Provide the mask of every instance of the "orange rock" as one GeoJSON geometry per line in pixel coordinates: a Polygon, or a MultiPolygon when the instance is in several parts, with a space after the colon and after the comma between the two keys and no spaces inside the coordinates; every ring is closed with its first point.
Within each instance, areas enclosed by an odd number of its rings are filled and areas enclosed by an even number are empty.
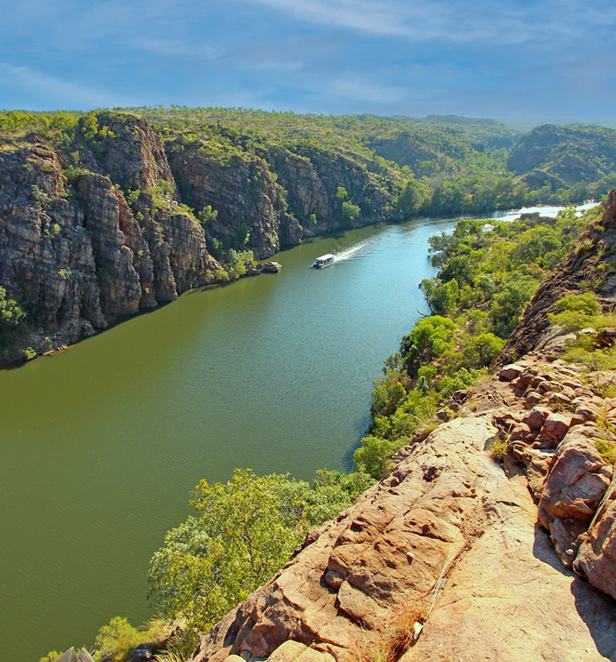
{"type": "Polygon", "coordinates": [[[574,569],[579,573],[587,577],[589,582],[616,599],[616,480],[613,480],[584,538],[574,563],[574,569]]]}

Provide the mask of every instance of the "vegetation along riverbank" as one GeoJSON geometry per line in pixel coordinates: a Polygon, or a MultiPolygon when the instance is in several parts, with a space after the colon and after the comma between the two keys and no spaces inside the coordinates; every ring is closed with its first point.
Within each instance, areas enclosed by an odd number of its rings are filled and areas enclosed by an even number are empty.
{"type": "Polygon", "coordinates": [[[460,221],[452,233],[434,236],[430,243],[439,274],[420,285],[433,314],[418,321],[386,364],[373,392],[371,428],[355,455],[357,468],[353,473],[319,472],[312,486],[282,475],[256,476],[249,470],[238,470],[226,484],[199,483],[192,503],[198,513],[169,533],[150,566],[152,598],[168,621],[154,621],[141,633],[122,619],[113,619],[97,637],[95,658],[123,660],[151,653],[159,660],[233,661],[238,660],[424,660],[464,654],[466,660],[484,659],[487,650],[504,659],[567,659],[568,654],[591,660],[609,660],[614,649],[614,563],[609,547],[616,527],[612,498],[616,440],[613,429],[615,360],[613,343],[614,251],[616,244],[616,191],[605,205],[580,216],[568,209],[551,219],[534,213],[508,224],[495,221],[460,221]],[[546,600],[560,613],[557,621],[541,607],[546,600]]]}
{"type": "Polygon", "coordinates": [[[36,113],[13,111],[0,113],[0,197],[4,222],[0,230],[0,343],[2,365],[70,345],[140,311],[152,309],[189,289],[232,280],[254,272],[254,263],[303,238],[379,222],[395,222],[421,215],[470,214],[537,203],[565,204],[603,195],[615,184],[616,131],[599,127],[545,125],[524,133],[491,120],[433,116],[422,119],[366,116],[327,116],[211,108],[131,109],[113,111],[36,113]]]}

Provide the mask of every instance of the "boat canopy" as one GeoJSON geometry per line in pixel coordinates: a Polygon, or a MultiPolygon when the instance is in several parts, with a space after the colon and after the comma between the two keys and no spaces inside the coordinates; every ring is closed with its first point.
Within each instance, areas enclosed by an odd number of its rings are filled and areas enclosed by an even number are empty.
{"type": "Polygon", "coordinates": [[[325,254],[325,255],[318,257],[317,257],[315,261],[320,262],[324,261],[328,261],[334,259],[334,255],[332,254],[325,254]]]}

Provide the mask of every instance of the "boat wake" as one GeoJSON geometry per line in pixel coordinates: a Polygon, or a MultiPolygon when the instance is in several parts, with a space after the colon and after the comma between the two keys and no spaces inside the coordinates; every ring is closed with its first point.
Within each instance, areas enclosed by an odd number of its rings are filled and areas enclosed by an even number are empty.
{"type": "Polygon", "coordinates": [[[341,250],[334,253],[335,263],[351,259],[361,253],[369,246],[374,242],[374,239],[366,239],[355,244],[347,248],[341,250]]]}

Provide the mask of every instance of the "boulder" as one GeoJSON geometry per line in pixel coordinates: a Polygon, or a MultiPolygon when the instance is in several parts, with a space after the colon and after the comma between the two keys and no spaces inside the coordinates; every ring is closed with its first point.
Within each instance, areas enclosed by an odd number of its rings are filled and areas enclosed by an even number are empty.
{"type": "Polygon", "coordinates": [[[261,266],[264,273],[277,273],[282,270],[282,266],[280,263],[273,261],[269,261],[267,262],[263,262],[261,266]]]}
{"type": "Polygon", "coordinates": [[[574,563],[575,571],[588,578],[589,582],[616,599],[616,480],[613,480],[587,532],[584,536],[574,563]]]}
{"type": "Polygon", "coordinates": [[[296,641],[288,640],[276,649],[268,658],[268,662],[295,662],[302,653],[308,649],[306,645],[296,641]]]}
{"type": "Polygon", "coordinates": [[[565,436],[571,426],[572,419],[571,415],[558,413],[551,413],[546,419],[541,429],[541,434],[555,441],[561,441],[565,436]]]}
{"type": "Polygon", "coordinates": [[[504,381],[512,381],[516,379],[524,372],[524,368],[522,366],[515,364],[509,364],[500,370],[498,374],[500,379],[504,381]]]}
{"type": "Polygon", "coordinates": [[[546,407],[536,407],[526,414],[522,420],[522,422],[534,429],[539,430],[542,428],[546,420],[551,413],[550,409],[546,407]]]}
{"type": "Polygon", "coordinates": [[[544,526],[549,527],[548,520],[559,518],[571,518],[588,523],[592,518],[609,485],[612,475],[612,470],[599,454],[591,438],[584,435],[584,427],[577,426],[563,441],[556,452],[545,484],[540,503],[541,509],[549,516],[544,526]]]}
{"type": "Polygon", "coordinates": [[[540,394],[535,391],[531,391],[533,392],[528,393],[525,400],[525,408],[532,408],[540,404],[545,402],[544,396],[540,394]]]}

